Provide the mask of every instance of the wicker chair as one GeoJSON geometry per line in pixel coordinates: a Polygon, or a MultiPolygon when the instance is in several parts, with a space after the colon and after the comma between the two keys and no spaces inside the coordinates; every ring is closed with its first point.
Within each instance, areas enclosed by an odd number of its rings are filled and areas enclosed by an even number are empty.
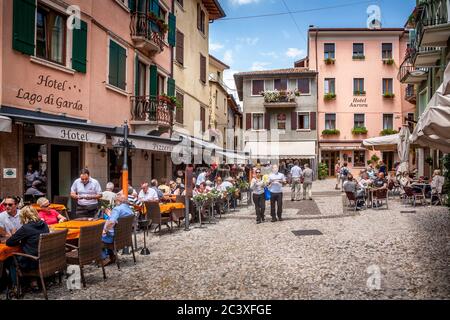
{"type": "Polygon", "coordinates": [[[134,250],[132,237],[133,233],[133,227],[135,219],[135,215],[130,215],[130,216],[119,218],[117,222],[114,227],[114,240],[112,244],[103,243],[104,247],[113,251],[116,257],[116,261],[119,271],[120,269],[120,263],[118,257],[118,251],[123,249],[127,247],[131,247],[134,263],[136,263],[135,253],[134,250]]]}
{"type": "Polygon", "coordinates": [[[157,224],[157,226],[155,229],[155,233],[159,228],[159,233],[161,233],[161,225],[163,224],[167,226],[170,232],[171,230],[171,226],[169,226],[169,222],[172,223],[172,219],[171,216],[166,217],[162,216],[158,202],[145,202],[148,218],[152,220],[151,221],[150,228],[153,224],[157,224]]]}
{"type": "Polygon", "coordinates": [[[417,200],[420,200],[422,205],[424,205],[424,202],[426,202],[426,200],[423,194],[423,193],[415,191],[414,188],[406,186],[403,188],[405,193],[404,196],[406,200],[413,200],[413,205],[415,208],[417,200]]]}
{"type": "Polygon", "coordinates": [[[41,234],[40,237],[38,251],[38,256],[34,256],[22,253],[14,253],[13,259],[14,257],[16,268],[16,281],[18,288],[18,297],[22,296],[19,278],[24,277],[39,277],[40,279],[45,299],[48,300],[48,297],[46,288],[44,278],[55,275],[57,272],[59,275],[59,280],[61,284],[61,274],[65,272],[67,266],[65,252],[66,239],[68,230],[66,230],[45,234],[41,234]],[[21,270],[16,257],[20,256],[25,257],[38,262],[38,269],[32,270],[21,270]]]}
{"type": "Polygon", "coordinates": [[[56,204],[64,205],[66,209],[67,210],[64,210],[60,213],[63,214],[66,218],[67,220],[71,220],[70,219],[68,212],[68,205],[69,197],[65,196],[61,196],[57,195],[58,196],[54,196],[53,203],[56,204]]]}
{"type": "Polygon", "coordinates": [[[103,248],[102,235],[104,223],[95,225],[80,228],[80,235],[78,243],[78,247],[70,244],[66,244],[67,248],[75,249],[66,253],[66,259],[68,264],[79,265],[83,287],[86,287],[86,283],[84,275],[83,266],[91,264],[93,262],[97,262],[101,266],[103,273],[103,278],[106,279],[106,275],[104,266],[102,262],[101,254],[103,248]]]}
{"type": "Polygon", "coordinates": [[[383,201],[386,205],[386,208],[389,209],[388,206],[388,189],[379,189],[373,191],[372,208],[378,208],[378,209],[383,205],[383,201]],[[381,202],[381,204],[379,207],[378,205],[376,206],[373,205],[374,202],[381,202]]]}
{"type": "Polygon", "coordinates": [[[357,211],[357,201],[356,194],[353,192],[346,191],[347,200],[348,200],[350,206],[354,205],[354,211],[357,211]]]}
{"type": "MultiPolygon", "coordinates": [[[[185,219],[185,209],[174,209],[173,212],[173,214],[177,217],[178,221],[178,227],[181,227],[182,220],[185,219]]],[[[176,198],[176,202],[185,204],[185,201],[186,197],[184,196],[177,195],[176,198]]]]}

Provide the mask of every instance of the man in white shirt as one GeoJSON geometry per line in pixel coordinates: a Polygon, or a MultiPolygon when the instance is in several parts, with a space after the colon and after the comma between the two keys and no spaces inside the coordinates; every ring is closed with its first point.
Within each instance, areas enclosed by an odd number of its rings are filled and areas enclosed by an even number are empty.
{"type": "Polygon", "coordinates": [[[291,186],[291,201],[300,201],[301,189],[301,181],[302,171],[300,167],[299,166],[299,162],[300,161],[296,160],[293,167],[291,168],[290,172],[292,181],[291,186]]]}
{"type": "Polygon", "coordinates": [[[0,227],[6,231],[7,235],[11,235],[15,233],[22,225],[19,218],[19,211],[17,207],[18,202],[16,198],[10,197],[6,197],[4,201],[4,206],[6,207],[6,211],[0,213],[0,227]]]}
{"type": "Polygon", "coordinates": [[[93,218],[97,214],[98,208],[98,200],[102,198],[102,191],[99,182],[91,177],[88,169],[82,169],[80,173],[80,178],[76,179],[73,184],[71,188],[71,195],[72,199],[77,200],[77,208],[76,210],[77,216],[93,218]]]}
{"type": "Polygon", "coordinates": [[[202,170],[202,171],[198,176],[196,182],[196,186],[198,186],[202,183],[206,182],[207,173],[206,170],[202,170]]]}
{"type": "Polygon", "coordinates": [[[271,193],[271,197],[270,201],[271,205],[271,214],[272,218],[271,222],[277,222],[277,215],[279,221],[282,221],[282,207],[283,195],[282,188],[286,181],[285,175],[279,172],[277,165],[273,165],[272,170],[272,174],[269,175],[269,190],[271,193]],[[277,205],[275,208],[275,204],[277,205]]]}
{"type": "Polygon", "coordinates": [[[102,200],[109,201],[111,205],[113,205],[116,197],[116,193],[113,192],[114,187],[114,183],[110,182],[109,181],[106,185],[106,192],[105,190],[102,194],[102,200]]]}
{"type": "Polygon", "coordinates": [[[159,200],[158,194],[154,188],[149,188],[149,184],[147,183],[143,183],[141,186],[142,190],[139,192],[138,199],[143,202],[149,201],[153,201],[158,202],[159,200]]]}

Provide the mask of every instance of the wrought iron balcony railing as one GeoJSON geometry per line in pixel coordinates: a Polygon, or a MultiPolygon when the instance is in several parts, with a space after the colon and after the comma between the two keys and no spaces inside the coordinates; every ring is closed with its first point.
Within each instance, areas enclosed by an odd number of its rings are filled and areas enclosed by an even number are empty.
{"type": "Polygon", "coordinates": [[[164,35],[162,32],[155,30],[155,23],[150,20],[146,13],[137,12],[132,14],[131,15],[130,29],[131,31],[131,37],[136,41],[146,40],[150,45],[153,45],[153,48],[149,48],[152,49],[162,51],[164,44],[164,35]]]}
{"type": "Polygon", "coordinates": [[[174,108],[168,100],[159,97],[147,96],[132,96],[131,99],[131,112],[132,120],[135,121],[153,122],[160,126],[172,126],[173,120],[173,112],[174,108]]]}

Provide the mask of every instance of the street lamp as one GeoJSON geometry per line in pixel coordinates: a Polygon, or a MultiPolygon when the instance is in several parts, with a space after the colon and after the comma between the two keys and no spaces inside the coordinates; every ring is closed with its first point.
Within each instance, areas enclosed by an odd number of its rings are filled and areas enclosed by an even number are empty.
{"type": "Polygon", "coordinates": [[[129,154],[133,155],[135,147],[132,142],[128,140],[129,129],[127,120],[125,121],[123,126],[124,136],[124,140],[119,140],[117,144],[113,145],[114,152],[119,158],[122,154],[124,157],[122,169],[122,191],[124,196],[128,198],[128,166],[127,162],[129,154]]]}

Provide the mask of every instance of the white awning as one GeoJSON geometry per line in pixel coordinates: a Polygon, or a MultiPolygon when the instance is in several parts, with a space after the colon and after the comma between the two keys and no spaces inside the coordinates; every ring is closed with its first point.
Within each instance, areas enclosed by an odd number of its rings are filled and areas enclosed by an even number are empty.
{"type": "Polygon", "coordinates": [[[12,132],[12,122],[11,118],[3,116],[0,116],[0,132],[12,132]]]}
{"type": "Polygon", "coordinates": [[[364,147],[367,149],[371,150],[386,151],[393,151],[397,150],[398,145],[400,141],[400,137],[398,133],[393,135],[389,135],[385,136],[375,137],[363,140],[362,145],[364,147]]]}
{"type": "MultiPolygon", "coordinates": [[[[132,138],[128,138],[128,139],[137,149],[148,150],[158,152],[167,152],[169,153],[173,151],[174,145],[162,142],[148,140],[144,139],[132,138]]],[[[113,145],[118,144],[120,140],[123,140],[123,137],[112,136],[112,143],[113,145]]]]}
{"type": "Polygon", "coordinates": [[[102,144],[106,144],[106,134],[97,132],[88,131],[75,128],[59,127],[55,126],[41,125],[35,125],[35,132],[36,136],[43,137],[53,138],[58,139],[69,141],[76,141],[90,143],[102,144]]]}
{"type": "Polygon", "coordinates": [[[290,142],[286,141],[280,142],[246,142],[245,151],[250,153],[251,158],[255,159],[258,158],[271,158],[288,157],[306,159],[312,159],[316,158],[316,150],[314,141],[294,141],[290,142]]]}

